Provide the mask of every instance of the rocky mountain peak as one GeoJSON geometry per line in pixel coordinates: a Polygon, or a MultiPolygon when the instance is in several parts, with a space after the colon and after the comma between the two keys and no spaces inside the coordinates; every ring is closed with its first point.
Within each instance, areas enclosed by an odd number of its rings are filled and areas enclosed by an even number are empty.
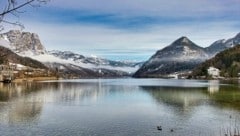
{"type": "Polygon", "coordinates": [[[187,37],[185,36],[183,36],[173,42],[172,45],[186,45],[194,43],[187,37]]]}
{"type": "Polygon", "coordinates": [[[197,45],[187,38],[187,37],[183,36],[176,40],[171,44],[160,50],[159,50],[147,61],[143,65],[134,75],[136,77],[155,77],[162,76],[173,73],[181,71],[188,71],[194,68],[194,67],[208,58],[208,54],[206,54],[203,48],[197,45]]]}
{"type": "Polygon", "coordinates": [[[7,46],[15,52],[22,55],[35,55],[44,54],[46,53],[46,49],[45,48],[40,41],[39,37],[37,34],[28,32],[23,32],[19,30],[9,30],[11,31],[1,34],[0,33],[0,37],[5,37],[0,39],[3,42],[1,43],[6,43],[5,47],[6,46],[7,46]]]}

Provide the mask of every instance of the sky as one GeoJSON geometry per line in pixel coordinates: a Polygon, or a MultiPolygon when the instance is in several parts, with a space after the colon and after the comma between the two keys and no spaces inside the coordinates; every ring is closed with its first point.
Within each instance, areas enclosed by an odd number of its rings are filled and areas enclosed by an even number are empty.
{"type": "MultiPolygon", "coordinates": [[[[208,46],[215,41],[221,39],[225,39],[233,37],[240,32],[240,0],[66,0],[52,0],[39,8],[26,7],[18,19],[25,27],[24,31],[30,31],[38,34],[47,50],[65,50],[89,56],[94,55],[115,60],[121,60],[144,61],[151,57],[156,51],[169,45],[175,40],[182,36],[186,36],[198,45],[204,47],[208,46]]],[[[12,19],[13,17],[8,17],[12,19]]]]}

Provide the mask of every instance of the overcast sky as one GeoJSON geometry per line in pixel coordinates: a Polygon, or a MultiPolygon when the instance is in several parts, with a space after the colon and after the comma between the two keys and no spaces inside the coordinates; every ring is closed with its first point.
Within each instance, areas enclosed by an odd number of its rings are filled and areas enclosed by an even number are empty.
{"type": "Polygon", "coordinates": [[[26,12],[20,16],[20,21],[25,24],[25,31],[38,33],[44,46],[49,50],[67,50],[86,55],[96,55],[113,59],[144,60],[150,57],[155,51],[168,45],[181,36],[186,36],[197,44],[203,47],[209,46],[213,42],[219,39],[230,38],[236,35],[240,30],[240,0],[51,0],[48,4],[36,9],[26,9],[26,12]]]}

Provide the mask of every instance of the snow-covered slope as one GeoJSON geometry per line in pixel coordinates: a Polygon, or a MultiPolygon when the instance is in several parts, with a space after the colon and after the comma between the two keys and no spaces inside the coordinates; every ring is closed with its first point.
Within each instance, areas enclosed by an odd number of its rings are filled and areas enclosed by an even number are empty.
{"type": "Polygon", "coordinates": [[[204,61],[213,57],[218,53],[228,48],[234,47],[235,46],[240,43],[240,33],[239,33],[234,37],[226,40],[222,39],[215,42],[208,47],[204,48],[201,47],[197,45],[191,41],[186,37],[182,37],[175,41],[170,45],[161,50],[158,51],[133,75],[136,77],[157,77],[166,75],[171,74],[177,72],[185,71],[189,71],[196,67],[199,64],[204,61]]]}
{"type": "Polygon", "coordinates": [[[181,37],[175,41],[170,45],[158,51],[133,75],[136,77],[157,77],[170,74],[175,72],[191,70],[191,69],[208,58],[208,54],[203,50],[205,49],[197,45],[191,41],[186,37],[181,37]]]}
{"type": "Polygon", "coordinates": [[[27,32],[23,32],[16,30],[12,30],[2,34],[0,34],[0,45],[8,48],[19,55],[29,57],[44,63],[50,67],[55,69],[61,69],[64,65],[65,69],[65,72],[71,74],[71,72],[78,73],[82,70],[82,73],[91,73],[83,75],[90,76],[94,75],[103,76],[111,76],[109,75],[119,76],[126,75],[127,72],[128,76],[138,70],[142,63],[138,63],[124,62],[114,61],[96,57],[97,56],[88,57],[75,53],[68,51],[46,51],[45,47],[41,43],[39,38],[37,34],[27,32]],[[100,70],[101,75],[98,75],[100,70]],[[90,74],[96,72],[97,74],[90,74]]]}
{"type": "Polygon", "coordinates": [[[218,53],[228,48],[234,47],[235,46],[239,44],[240,44],[240,33],[238,33],[235,37],[228,39],[227,40],[223,39],[217,41],[210,45],[209,47],[205,48],[205,50],[209,55],[211,57],[215,56],[218,53]]]}
{"type": "Polygon", "coordinates": [[[68,51],[58,51],[54,50],[56,51],[49,51],[49,55],[51,55],[63,61],[63,62],[67,62],[75,65],[80,66],[84,68],[95,69],[106,69],[124,71],[129,73],[133,73],[138,70],[141,64],[141,63],[126,62],[114,61],[101,58],[94,56],[90,57],[86,57],[82,55],[78,54],[68,51]]]}

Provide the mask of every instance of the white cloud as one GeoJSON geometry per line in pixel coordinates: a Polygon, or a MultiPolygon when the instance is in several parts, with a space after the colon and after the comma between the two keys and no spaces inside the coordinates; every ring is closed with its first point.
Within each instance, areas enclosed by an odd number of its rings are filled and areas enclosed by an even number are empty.
{"type": "Polygon", "coordinates": [[[173,41],[182,36],[187,36],[193,41],[199,45],[203,46],[207,46],[216,40],[224,38],[229,38],[234,36],[239,31],[234,28],[235,22],[214,22],[210,23],[202,23],[200,24],[196,23],[184,24],[162,25],[159,26],[155,25],[148,29],[141,31],[134,31],[122,30],[100,26],[79,24],[71,25],[54,24],[32,23],[25,23],[26,31],[36,32],[40,35],[41,39],[45,45],[49,49],[66,49],[75,51],[100,49],[128,49],[132,50],[147,49],[160,49],[172,43],[173,41]]]}
{"type": "Polygon", "coordinates": [[[44,10],[40,9],[32,12],[25,13],[29,18],[22,17],[22,22],[26,27],[25,31],[31,31],[39,34],[42,41],[46,48],[50,50],[56,49],[61,50],[68,50],[80,53],[91,54],[95,54],[96,49],[103,49],[110,54],[111,50],[120,50],[124,49],[128,50],[132,50],[145,55],[149,52],[153,53],[157,50],[162,48],[172,43],[173,41],[182,36],[187,36],[194,42],[199,45],[204,47],[209,45],[216,40],[224,38],[228,38],[232,37],[239,32],[239,17],[240,15],[239,0],[166,0],[100,0],[51,0],[51,2],[44,6],[44,10]],[[93,22],[86,22],[84,24],[73,19],[66,24],[63,23],[64,17],[59,13],[65,13],[65,9],[76,11],[70,14],[67,12],[65,16],[74,15],[78,12],[84,11],[84,13],[104,15],[105,14],[112,14],[122,18],[124,23],[130,21],[129,19],[137,17],[152,17],[157,20],[152,23],[144,24],[144,20],[140,20],[139,22],[143,21],[144,29],[140,26],[136,27],[137,31],[119,27],[112,27],[116,22],[122,20],[114,20],[115,22],[108,21],[109,24],[93,19],[93,22]],[[48,8],[55,11],[52,16],[48,16],[48,8]],[[168,20],[170,22],[164,22],[164,20],[168,20]],[[172,22],[167,19],[171,18],[172,22]],[[185,20],[189,18],[193,20],[185,20]],[[62,18],[57,21],[55,19],[62,18]],[[42,21],[46,19],[46,23],[42,21]]]}

